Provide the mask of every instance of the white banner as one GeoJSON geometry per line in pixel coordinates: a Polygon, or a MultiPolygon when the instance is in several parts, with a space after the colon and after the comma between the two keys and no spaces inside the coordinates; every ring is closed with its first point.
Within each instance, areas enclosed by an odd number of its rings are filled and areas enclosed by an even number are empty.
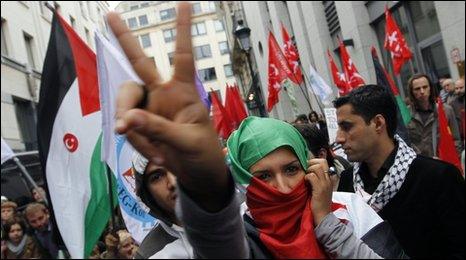
{"type": "Polygon", "coordinates": [[[117,180],[117,192],[121,211],[127,228],[136,242],[141,243],[144,238],[147,234],[157,223],[156,219],[148,214],[149,210],[140,200],[135,191],[135,180],[134,173],[132,169],[132,154],[134,150],[132,146],[127,142],[124,136],[116,135],[114,131],[115,127],[115,110],[117,93],[119,88],[123,82],[130,80],[141,82],[132,68],[125,55],[121,51],[121,49],[116,40],[109,41],[103,37],[100,33],[96,32],[95,36],[96,44],[97,63],[98,69],[102,118],[103,139],[102,160],[106,161],[115,176],[117,180]]]}

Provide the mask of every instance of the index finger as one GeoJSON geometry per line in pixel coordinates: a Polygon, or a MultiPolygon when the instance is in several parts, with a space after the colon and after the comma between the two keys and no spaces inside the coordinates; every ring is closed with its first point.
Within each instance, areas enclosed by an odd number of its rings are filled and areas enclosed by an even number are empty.
{"type": "Polygon", "coordinates": [[[174,78],[180,81],[190,83],[194,83],[194,72],[195,68],[192,50],[191,27],[191,5],[187,2],[181,2],[178,7],[178,11],[176,28],[177,32],[175,53],[174,60],[175,67],[174,78]]]}
{"type": "Polygon", "coordinates": [[[156,83],[158,83],[160,78],[158,74],[154,63],[151,58],[147,57],[141,47],[138,41],[126,25],[124,21],[120,17],[118,13],[114,12],[109,12],[107,15],[107,21],[119,43],[129,60],[134,70],[141,79],[150,90],[156,87],[156,83]]]}

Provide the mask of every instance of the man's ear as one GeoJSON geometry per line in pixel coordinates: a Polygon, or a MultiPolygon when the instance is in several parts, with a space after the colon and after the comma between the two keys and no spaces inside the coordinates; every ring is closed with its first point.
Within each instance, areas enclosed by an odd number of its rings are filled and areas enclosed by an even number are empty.
{"type": "Polygon", "coordinates": [[[387,127],[385,118],[382,115],[378,114],[372,119],[375,125],[375,129],[378,135],[379,134],[380,134],[387,131],[387,127]]]}

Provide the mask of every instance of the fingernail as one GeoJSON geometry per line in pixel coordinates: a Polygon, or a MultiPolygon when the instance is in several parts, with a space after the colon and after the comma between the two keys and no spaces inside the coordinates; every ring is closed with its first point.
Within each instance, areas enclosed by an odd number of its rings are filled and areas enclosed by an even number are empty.
{"type": "Polygon", "coordinates": [[[125,124],[123,120],[119,119],[118,119],[115,124],[115,131],[117,131],[117,132],[122,130],[125,126],[125,124]]]}

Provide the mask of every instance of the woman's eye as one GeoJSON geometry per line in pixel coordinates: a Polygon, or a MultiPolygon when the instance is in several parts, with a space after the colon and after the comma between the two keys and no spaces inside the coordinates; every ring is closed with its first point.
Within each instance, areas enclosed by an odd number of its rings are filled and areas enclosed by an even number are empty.
{"type": "Polygon", "coordinates": [[[298,167],[296,166],[290,166],[286,168],[286,173],[290,174],[291,173],[295,173],[298,169],[298,167]]]}
{"type": "Polygon", "coordinates": [[[271,178],[269,177],[271,177],[269,173],[262,173],[255,176],[261,180],[267,180],[271,178]]]}

